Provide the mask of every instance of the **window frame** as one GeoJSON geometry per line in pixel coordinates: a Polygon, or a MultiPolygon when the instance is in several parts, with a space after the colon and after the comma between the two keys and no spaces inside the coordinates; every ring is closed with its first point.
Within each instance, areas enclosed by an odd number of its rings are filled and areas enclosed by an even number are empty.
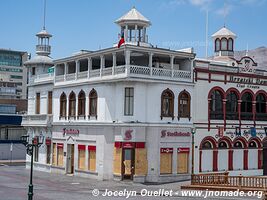
{"type": "Polygon", "coordinates": [[[173,121],[174,117],[174,98],[175,100],[174,93],[168,88],[162,92],[161,97],[161,119],[162,121],[163,117],[171,117],[173,121]],[[164,99],[168,99],[169,101],[169,109],[168,107],[169,113],[164,112],[164,99]],[[165,94],[169,94],[169,96],[165,96],[165,94]]]}
{"type": "Polygon", "coordinates": [[[69,96],[69,111],[68,116],[70,117],[74,117],[75,119],[76,115],[76,94],[72,91],[69,96]]]}
{"type": "Polygon", "coordinates": [[[124,94],[124,116],[133,116],[134,114],[134,87],[125,87],[124,94]],[[128,92],[126,91],[129,90],[128,92]],[[129,95],[126,94],[128,93],[129,95]],[[129,109],[126,109],[127,108],[129,109]]]}
{"type": "Polygon", "coordinates": [[[85,92],[82,90],[81,90],[78,95],[78,117],[85,117],[86,97],[85,92]]]}
{"type": "Polygon", "coordinates": [[[40,104],[41,96],[40,92],[37,92],[36,95],[36,103],[35,108],[36,106],[35,113],[36,114],[40,114],[40,104]]]}
{"type": "Polygon", "coordinates": [[[88,115],[89,119],[91,117],[95,117],[97,118],[98,102],[97,103],[98,99],[98,95],[97,92],[94,88],[90,91],[89,96],[89,117],[88,115]],[[93,111],[93,104],[95,104],[95,108],[93,111]]]}
{"type": "Polygon", "coordinates": [[[63,92],[60,97],[60,117],[65,117],[66,119],[67,113],[67,97],[65,93],[63,92]]]}
{"type": "Polygon", "coordinates": [[[189,118],[190,120],[191,116],[191,97],[189,93],[185,90],[181,92],[180,93],[178,97],[178,117],[181,118],[189,118]],[[185,107],[184,105],[186,104],[181,104],[181,100],[183,101],[187,101],[187,103],[185,107]],[[185,95],[188,97],[183,97],[183,95],[185,95]],[[182,107],[182,111],[181,113],[181,109],[182,107]]]}

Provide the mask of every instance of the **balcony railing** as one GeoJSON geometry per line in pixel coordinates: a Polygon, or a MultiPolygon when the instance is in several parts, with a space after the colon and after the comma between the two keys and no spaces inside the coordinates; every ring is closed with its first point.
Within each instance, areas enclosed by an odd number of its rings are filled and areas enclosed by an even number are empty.
{"type": "Polygon", "coordinates": [[[54,79],[54,73],[48,73],[46,74],[42,74],[34,76],[29,79],[29,83],[32,84],[38,83],[45,82],[53,81],[54,79]]]}
{"type": "Polygon", "coordinates": [[[267,113],[256,113],[256,120],[259,121],[267,121],[267,113]]]}
{"type": "Polygon", "coordinates": [[[191,71],[177,70],[166,69],[158,68],[152,68],[144,66],[131,65],[125,66],[127,65],[123,65],[121,66],[117,66],[113,69],[112,67],[107,68],[90,70],[89,73],[86,71],[75,73],[63,75],[59,75],[55,77],[55,82],[74,81],[72,80],[81,79],[87,79],[99,77],[103,77],[110,76],[110,77],[120,75],[125,75],[125,77],[135,77],[155,79],[169,80],[182,81],[191,82],[192,80],[192,75],[191,71]]]}
{"type": "Polygon", "coordinates": [[[50,53],[51,51],[51,46],[49,45],[36,45],[36,50],[37,52],[41,52],[50,53]]]}
{"type": "Polygon", "coordinates": [[[50,126],[52,123],[52,119],[53,121],[52,117],[54,117],[50,114],[35,114],[31,115],[24,115],[22,118],[22,125],[25,126],[50,126]]]}

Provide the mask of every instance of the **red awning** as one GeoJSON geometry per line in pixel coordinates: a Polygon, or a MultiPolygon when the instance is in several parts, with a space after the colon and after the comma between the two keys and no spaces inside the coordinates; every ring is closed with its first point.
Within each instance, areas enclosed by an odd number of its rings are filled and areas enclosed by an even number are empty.
{"type": "Polygon", "coordinates": [[[63,148],[64,146],[64,144],[62,143],[57,143],[57,148],[63,148]]]}
{"type": "Polygon", "coordinates": [[[161,153],[173,153],[173,148],[161,148],[160,151],[161,149],[161,153]]]}
{"type": "Polygon", "coordinates": [[[85,150],[86,148],[86,146],[84,145],[78,145],[78,150],[85,150]]]}
{"type": "Polygon", "coordinates": [[[89,144],[88,149],[90,151],[96,151],[96,146],[90,146],[89,144]]]}
{"type": "Polygon", "coordinates": [[[145,142],[136,142],[135,145],[136,148],[145,148],[145,142]]]}
{"type": "Polygon", "coordinates": [[[190,148],[178,148],[177,151],[179,153],[189,153],[190,152],[190,148]]]}

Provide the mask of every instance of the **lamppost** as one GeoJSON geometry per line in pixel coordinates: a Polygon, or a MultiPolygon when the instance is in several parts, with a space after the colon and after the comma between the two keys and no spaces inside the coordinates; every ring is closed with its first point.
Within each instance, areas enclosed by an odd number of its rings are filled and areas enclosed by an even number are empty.
{"type": "Polygon", "coordinates": [[[193,125],[192,129],[191,127],[192,142],[192,154],[191,158],[192,157],[191,169],[191,173],[193,176],[194,172],[194,137],[196,130],[195,126],[193,125]]]}
{"type": "Polygon", "coordinates": [[[30,177],[30,182],[28,188],[29,186],[28,193],[28,200],[32,200],[33,198],[33,186],[32,182],[33,172],[33,152],[34,148],[38,148],[42,145],[44,140],[44,135],[43,137],[42,135],[34,137],[30,142],[29,135],[24,135],[20,137],[23,145],[24,144],[26,147],[27,153],[30,157],[31,155],[31,160],[30,177]]]}

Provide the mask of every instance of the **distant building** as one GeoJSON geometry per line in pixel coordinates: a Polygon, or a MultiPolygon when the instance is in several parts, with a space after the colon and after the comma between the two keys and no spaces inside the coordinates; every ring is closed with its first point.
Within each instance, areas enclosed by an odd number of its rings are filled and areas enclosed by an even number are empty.
{"type": "Polygon", "coordinates": [[[195,162],[194,169],[195,173],[204,173],[229,171],[231,175],[263,175],[263,167],[267,175],[267,152],[263,150],[263,143],[267,144],[267,71],[262,69],[267,66],[259,66],[248,53],[237,60],[235,57],[234,48],[236,35],[224,26],[219,31],[212,35],[214,43],[214,57],[207,59],[202,59],[196,58],[195,63],[195,103],[200,106],[195,106],[195,110],[194,123],[196,128],[195,143],[195,162]]]}
{"type": "Polygon", "coordinates": [[[22,116],[27,110],[27,102],[26,98],[27,94],[27,70],[24,66],[24,62],[27,60],[28,56],[26,52],[16,51],[4,49],[0,49],[0,160],[15,159],[25,159],[25,148],[20,142],[20,136],[25,134],[25,129],[21,126],[22,116]]]}

